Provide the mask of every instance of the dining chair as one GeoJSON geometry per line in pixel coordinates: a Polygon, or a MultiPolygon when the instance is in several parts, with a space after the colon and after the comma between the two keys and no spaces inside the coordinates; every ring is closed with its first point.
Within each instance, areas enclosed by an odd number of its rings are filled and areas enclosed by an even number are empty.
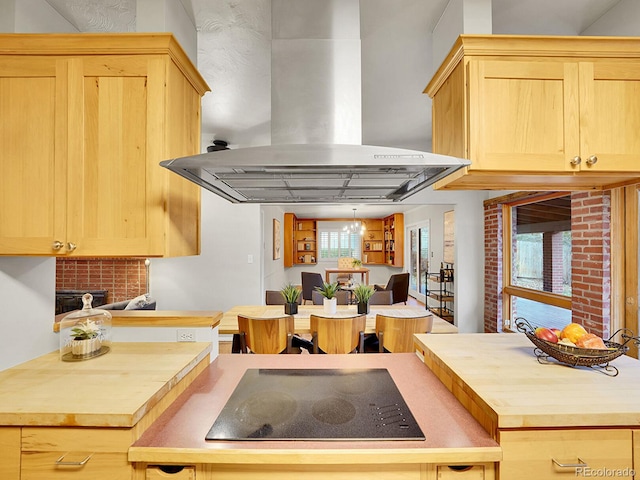
{"type": "MultiPolygon", "coordinates": [[[[340,269],[353,268],[353,264],[354,258],[352,257],[338,257],[337,267],[340,269]]],[[[336,280],[340,285],[347,285],[352,278],[352,273],[338,273],[336,280]]]]}
{"type": "Polygon", "coordinates": [[[409,273],[392,274],[386,285],[387,286],[378,285],[374,285],[375,291],[380,291],[389,290],[393,291],[393,299],[394,303],[404,302],[406,304],[408,298],[409,278],[409,273]]]}
{"type": "Polygon", "coordinates": [[[369,305],[391,305],[394,303],[393,296],[393,290],[382,290],[380,291],[375,291],[369,300],[369,305]]]}
{"type": "Polygon", "coordinates": [[[315,287],[320,287],[324,284],[324,280],[321,274],[316,272],[301,272],[302,292],[302,301],[303,305],[306,301],[313,301],[312,294],[315,290],[315,287]]]}
{"type": "Polygon", "coordinates": [[[433,318],[432,314],[419,317],[407,318],[376,314],[376,325],[375,329],[379,345],[379,353],[389,352],[392,353],[398,353],[407,352],[411,353],[415,351],[413,335],[416,333],[428,333],[432,330],[433,318]]]}
{"type": "Polygon", "coordinates": [[[340,318],[326,317],[311,314],[310,317],[310,328],[312,333],[313,353],[342,354],[346,354],[356,352],[364,352],[364,334],[366,323],[366,315],[360,315],[340,318]]]}
{"type": "MultiPolygon", "coordinates": [[[[340,305],[349,305],[349,291],[343,290],[336,292],[337,304],[340,305]]],[[[312,303],[315,305],[322,305],[324,297],[317,291],[312,291],[312,303]]]]}
{"type": "Polygon", "coordinates": [[[238,322],[240,341],[240,349],[241,353],[246,353],[250,352],[258,354],[267,354],[294,353],[292,347],[292,339],[294,331],[294,318],[290,315],[272,318],[258,318],[238,315],[238,322]]]}
{"type": "MultiPolygon", "coordinates": [[[[284,298],[280,290],[265,290],[265,305],[283,305],[286,303],[284,298]]],[[[297,302],[299,305],[302,301],[302,296],[299,296],[297,302]]]]}

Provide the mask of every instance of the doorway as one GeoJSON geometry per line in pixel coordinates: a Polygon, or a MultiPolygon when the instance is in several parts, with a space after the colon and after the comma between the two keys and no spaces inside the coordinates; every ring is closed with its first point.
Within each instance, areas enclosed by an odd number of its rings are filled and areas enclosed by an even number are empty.
{"type": "Polygon", "coordinates": [[[426,279],[429,262],[429,223],[428,222],[412,226],[407,228],[407,238],[409,239],[408,260],[407,258],[408,271],[410,274],[409,295],[424,303],[426,302],[426,279]]]}

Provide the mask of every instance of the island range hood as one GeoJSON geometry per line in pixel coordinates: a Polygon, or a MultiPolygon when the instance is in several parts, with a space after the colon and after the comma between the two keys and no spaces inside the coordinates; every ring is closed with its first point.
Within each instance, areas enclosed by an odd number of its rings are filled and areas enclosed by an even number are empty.
{"type": "Polygon", "coordinates": [[[333,144],[282,144],[275,145],[222,150],[164,161],[159,164],[172,171],[234,203],[284,204],[289,203],[389,203],[403,200],[437,181],[470,164],[469,160],[420,151],[378,146],[333,144]]]}
{"type": "MultiPolygon", "coordinates": [[[[303,203],[341,204],[348,203],[389,203],[401,201],[470,163],[466,160],[420,151],[362,144],[363,133],[362,120],[362,50],[360,0],[335,0],[328,2],[292,0],[272,0],[270,14],[264,17],[265,31],[271,31],[271,37],[263,48],[271,51],[270,76],[270,115],[267,121],[260,116],[260,124],[270,124],[269,145],[226,149],[226,143],[212,145],[208,153],[164,161],[159,164],[234,203],[276,204],[303,203]]],[[[253,57],[242,57],[247,46],[239,44],[241,52],[218,59],[220,72],[243,71],[244,67],[235,63],[239,57],[251,64],[253,57]]],[[[235,12],[231,28],[250,28],[257,20],[253,17],[242,18],[242,12],[235,12]]],[[[254,138],[228,139],[239,145],[250,145],[254,138]]],[[[412,115],[393,123],[399,126],[412,122],[412,115]]],[[[380,143],[393,146],[395,141],[386,136],[380,143]]],[[[242,97],[244,92],[231,90],[234,99],[242,97]]],[[[226,112],[228,99],[221,98],[222,110],[226,112]]],[[[253,39],[256,32],[248,31],[244,37],[253,39]]],[[[412,145],[426,143],[414,138],[412,145]]],[[[420,89],[415,95],[423,96],[420,89]]],[[[230,129],[227,124],[221,130],[230,129]]]]}

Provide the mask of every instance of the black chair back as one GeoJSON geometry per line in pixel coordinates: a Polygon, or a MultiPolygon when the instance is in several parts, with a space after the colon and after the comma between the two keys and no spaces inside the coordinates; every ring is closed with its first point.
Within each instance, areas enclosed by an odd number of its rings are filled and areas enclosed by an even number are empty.
{"type": "Polygon", "coordinates": [[[375,286],[376,290],[391,290],[393,293],[393,303],[405,302],[405,305],[408,298],[409,278],[409,273],[402,273],[400,274],[392,274],[386,286],[382,287],[378,285],[375,286]]]}
{"type": "Polygon", "coordinates": [[[302,284],[302,303],[313,300],[312,295],[315,290],[315,287],[322,287],[324,282],[321,274],[314,272],[301,272],[302,284]]]}

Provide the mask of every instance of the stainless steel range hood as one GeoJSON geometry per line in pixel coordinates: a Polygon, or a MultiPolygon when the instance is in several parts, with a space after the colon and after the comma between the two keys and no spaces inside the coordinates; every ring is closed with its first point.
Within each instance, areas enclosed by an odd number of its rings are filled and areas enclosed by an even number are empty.
{"type": "Polygon", "coordinates": [[[396,148],[362,145],[316,144],[284,144],[224,150],[164,161],[159,164],[234,203],[268,203],[275,204],[298,203],[388,203],[401,201],[459,169],[470,164],[468,160],[419,151],[396,148]]]}

